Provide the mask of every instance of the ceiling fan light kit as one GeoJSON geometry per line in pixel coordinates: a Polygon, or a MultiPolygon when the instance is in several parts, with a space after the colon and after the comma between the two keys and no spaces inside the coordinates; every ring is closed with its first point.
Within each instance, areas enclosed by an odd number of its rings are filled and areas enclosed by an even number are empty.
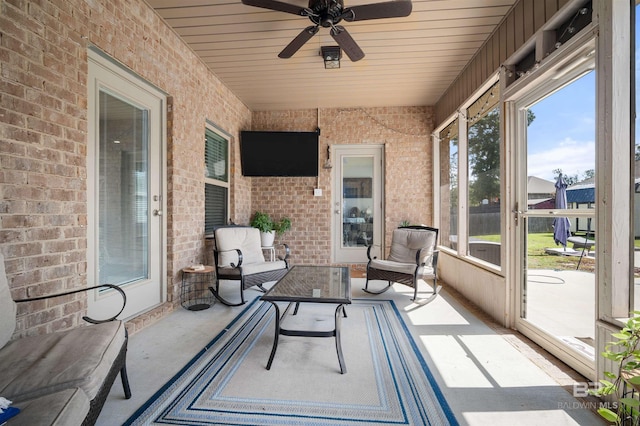
{"type": "Polygon", "coordinates": [[[330,28],[330,34],[345,54],[354,62],[363,58],[365,54],[344,27],[337,24],[343,20],[348,22],[399,17],[405,17],[411,14],[412,6],[411,0],[397,0],[354,6],[350,8],[344,6],[344,0],[309,0],[308,7],[305,8],[276,0],[242,0],[242,4],[308,17],[314,25],[307,27],[282,50],[278,56],[282,58],[290,58],[309,40],[317,33],[320,27],[330,28]]]}
{"type": "Polygon", "coordinates": [[[323,57],[325,69],[335,69],[340,68],[341,50],[339,46],[321,46],[321,50],[320,55],[323,57]]]}

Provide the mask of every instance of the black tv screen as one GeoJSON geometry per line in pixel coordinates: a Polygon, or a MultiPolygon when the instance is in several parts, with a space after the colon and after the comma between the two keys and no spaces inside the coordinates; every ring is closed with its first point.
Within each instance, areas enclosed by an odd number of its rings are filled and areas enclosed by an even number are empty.
{"type": "Polygon", "coordinates": [[[319,136],[318,132],[241,131],[240,140],[242,174],[246,176],[302,176],[318,176],[319,136]]]}

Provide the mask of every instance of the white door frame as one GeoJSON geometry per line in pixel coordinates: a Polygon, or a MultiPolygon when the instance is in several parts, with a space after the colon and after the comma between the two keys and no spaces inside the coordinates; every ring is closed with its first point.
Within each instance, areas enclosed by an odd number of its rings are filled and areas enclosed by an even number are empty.
{"type": "Polygon", "coordinates": [[[343,181],[343,175],[342,166],[344,158],[370,156],[374,159],[372,194],[373,237],[372,243],[376,249],[376,256],[384,252],[384,145],[333,145],[334,166],[332,170],[333,188],[332,195],[332,263],[367,263],[366,247],[343,247],[343,241],[343,181]]]}
{"type": "MultiPolygon", "coordinates": [[[[149,207],[147,212],[149,227],[148,261],[149,269],[147,278],[121,287],[127,295],[127,306],[119,318],[124,319],[138,315],[155,307],[166,301],[166,214],[166,166],[166,94],[94,48],[89,48],[88,53],[88,129],[87,164],[87,286],[93,286],[106,283],[99,282],[99,277],[98,192],[98,169],[99,127],[98,119],[99,107],[99,92],[104,91],[129,103],[150,111],[149,146],[149,207]]],[[[114,305],[118,307],[121,302],[120,296],[115,291],[93,290],[88,297],[88,315],[97,319],[109,317],[114,314],[114,305]]]]}
{"type": "MultiPolygon", "coordinates": [[[[513,213],[509,236],[515,248],[511,261],[508,280],[511,284],[510,290],[514,296],[513,300],[514,324],[517,329],[586,377],[594,378],[594,363],[581,353],[522,317],[524,309],[523,302],[523,285],[527,277],[523,259],[527,257],[526,246],[526,230],[524,226],[529,218],[553,215],[557,210],[527,210],[527,117],[525,107],[535,102],[558,89],[564,83],[585,73],[590,66],[588,62],[575,58],[591,50],[594,42],[593,37],[589,32],[575,38],[565,52],[549,61],[540,70],[542,76],[535,81],[520,85],[514,84],[514,88],[506,89],[505,94],[506,107],[510,140],[516,141],[508,158],[511,185],[514,190],[514,196],[510,199],[513,213]],[[572,61],[579,63],[572,67],[572,61]],[[569,70],[563,73],[562,69],[569,70]]],[[[575,209],[571,211],[571,217],[592,217],[594,212],[575,209]]]]}

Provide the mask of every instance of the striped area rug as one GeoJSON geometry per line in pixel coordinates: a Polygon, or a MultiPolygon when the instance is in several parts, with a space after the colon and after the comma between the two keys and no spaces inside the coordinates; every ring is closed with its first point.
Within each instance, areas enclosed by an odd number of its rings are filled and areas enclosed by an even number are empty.
{"type": "MultiPolygon", "coordinates": [[[[281,336],[271,371],[265,369],[273,341],[275,311],[270,304],[256,299],[217,336],[186,366],[135,413],[125,424],[130,425],[358,425],[458,425],[453,415],[393,302],[388,300],[356,300],[346,308],[348,317],[342,319],[342,345],[347,373],[340,374],[334,338],[320,338],[281,336]]],[[[283,327],[323,330],[333,328],[334,305],[302,304],[297,315],[284,318],[283,327]]]]}

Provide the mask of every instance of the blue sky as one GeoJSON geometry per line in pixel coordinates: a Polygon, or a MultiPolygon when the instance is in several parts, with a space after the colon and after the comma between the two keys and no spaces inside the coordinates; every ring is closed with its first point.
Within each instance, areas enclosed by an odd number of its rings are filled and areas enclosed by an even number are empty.
{"type": "MultiPolygon", "coordinates": [[[[586,170],[595,169],[595,72],[591,72],[553,95],[539,102],[531,108],[537,116],[528,129],[528,175],[554,181],[553,169],[562,169],[564,173],[581,177],[586,170]]],[[[640,43],[639,32],[636,30],[636,76],[640,76],[640,43]]],[[[640,129],[640,120],[636,118],[636,129],[640,129]]],[[[636,96],[636,110],[638,110],[638,100],[640,96],[636,96]]],[[[640,132],[636,131],[636,146],[639,142],[637,137],[640,132]]],[[[635,10],[640,11],[640,5],[635,10]]]]}
{"type": "Polygon", "coordinates": [[[527,135],[527,159],[529,176],[534,176],[553,181],[557,176],[553,175],[553,170],[560,169],[567,175],[578,175],[580,179],[586,170],[595,169],[595,72],[592,71],[555,93],[535,104],[530,109],[535,114],[535,118],[528,128],[527,135]]]}

